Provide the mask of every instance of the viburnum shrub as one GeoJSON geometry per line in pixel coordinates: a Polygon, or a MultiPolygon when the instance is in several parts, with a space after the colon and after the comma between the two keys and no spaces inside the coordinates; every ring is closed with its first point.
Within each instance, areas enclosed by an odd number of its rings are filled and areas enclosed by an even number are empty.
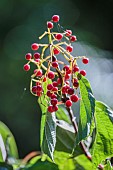
{"type": "MultiPolygon", "coordinates": [[[[53,15],[51,20],[47,22],[47,29],[39,38],[39,40],[46,36],[48,39],[48,43],[43,44],[39,41],[35,42],[31,45],[32,53],[27,53],[25,56],[26,62],[23,68],[27,73],[30,69],[31,64],[35,65],[35,69],[32,72],[30,86],[30,91],[38,100],[42,113],[40,133],[40,142],[41,152],[32,152],[21,161],[15,161],[15,157],[13,153],[10,157],[13,158],[13,168],[15,169],[46,170],[82,170],[80,169],[89,170],[95,170],[100,169],[109,170],[113,169],[112,165],[113,147],[113,111],[105,104],[101,102],[96,100],[91,89],[91,85],[85,76],[86,76],[86,71],[78,66],[78,60],[81,60],[84,65],[89,63],[88,57],[84,56],[75,56],[73,49],[73,43],[76,47],[77,38],[70,29],[64,29],[60,24],[60,17],[57,15],[53,15]],[[53,31],[56,29],[57,31],[53,31]]],[[[11,159],[10,162],[7,158],[6,162],[11,164],[11,159]]],[[[3,163],[0,165],[6,167],[3,163]]],[[[10,147],[11,149],[12,144],[10,143],[10,147]]]]}

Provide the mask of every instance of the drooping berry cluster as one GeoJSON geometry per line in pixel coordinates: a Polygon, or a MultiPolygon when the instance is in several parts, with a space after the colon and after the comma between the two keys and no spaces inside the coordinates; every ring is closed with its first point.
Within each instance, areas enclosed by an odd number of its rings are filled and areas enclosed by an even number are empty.
{"type": "Polygon", "coordinates": [[[72,43],[77,41],[76,35],[72,35],[72,31],[70,30],[63,30],[59,33],[60,32],[52,32],[52,28],[56,25],[54,24],[55,22],[60,29],[61,27],[59,23],[60,18],[58,15],[54,15],[51,20],[47,22],[47,31],[45,31],[43,35],[38,38],[41,39],[46,35],[48,35],[49,43],[47,44],[43,44],[33,43],[31,46],[32,51],[33,49],[33,54],[29,53],[25,54],[25,59],[28,60],[28,63],[24,65],[24,70],[29,72],[30,68],[30,63],[31,63],[35,64],[36,68],[34,71],[33,75],[31,77],[31,83],[30,90],[32,94],[39,97],[43,94],[47,100],[48,104],[48,111],[52,113],[52,112],[56,112],[58,109],[58,105],[61,104],[65,104],[66,107],[71,107],[73,102],[78,102],[79,98],[77,94],[77,89],[79,86],[79,84],[76,73],[79,73],[84,76],[86,75],[86,71],[84,70],[80,70],[77,64],[77,60],[82,59],[83,64],[88,64],[89,60],[89,59],[84,56],[82,56],[74,57],[71,53],[73,52],[73,48],[72,43]],[[67,60],[69,64],[67,65],[62,61],[57,60],[57,55],[60,55],[59,54],[67,60]],[[47,91],[45,95],[44,92],[43,86],[45,82],[47,91]],[[46,56],[45,52],[48,48],[49,50],[49,55],[46,56]],[[42,52],[40,54],[38,51],[39,48],[42,48],[42,52]],[[51,83],[48,83],[48,80],[51,80],[51,83]]]}

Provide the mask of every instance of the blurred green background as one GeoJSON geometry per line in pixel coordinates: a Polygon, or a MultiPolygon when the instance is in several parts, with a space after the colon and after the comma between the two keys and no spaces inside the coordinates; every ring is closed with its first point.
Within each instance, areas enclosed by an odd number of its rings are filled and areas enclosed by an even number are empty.
{"type": "Polygon", "coordinates": [[[0,0],[0,120],[4,122],[10,128],[16,139],[19,152],[21,158],[31,151],[36,150],[40,150],[39,145],[39,134],[40,120],[41,116],[40,109],[37,103],[37,98],[31,95],[29,91],[29,85],[31,72],[27,73],[23,71],[23,66],[26,62],[24,57],[26,53],[31,51],[30,49],[31,43],[38,42],[38,36],[44,32],[46,28],[46,21],[51,19],[53,14],[58,14],[61,18],[60,23],[65,27],[63,28],[72,29],[74,34],[78,37],[78,42],[74,44],[75,48],[74,55],[87,55],[91,57],[90,63],[87,68],[88,73],[87,76],[91,82],[96,98],[105,102],[113,108],[113,100],[112,102],[113,94],[113,28],[112,24],[113,18],[113,1],[109,0],[105,1],[99,0],[92,1],[88,0],[32,0],[0,0]]]}

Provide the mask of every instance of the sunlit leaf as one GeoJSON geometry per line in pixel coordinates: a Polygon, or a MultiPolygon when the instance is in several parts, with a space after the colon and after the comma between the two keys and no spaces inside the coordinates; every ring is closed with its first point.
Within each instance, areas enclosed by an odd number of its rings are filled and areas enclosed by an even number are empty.
{"type": "Polygon", "coordinates": [[[89,82],[85,77],[78,75],[79,80],[80,92],[80,115],[78,129],[77,139],[77,143],[86,138],[90,133],[90,129],[92,121],[94,116],[95,108],[95,99],[92,92],[91,87],[89,82]]]}
{"type": "Polygon", "coordinates": [[[95,141],[91,150],[92,154],[93,166],[94,170],[101,162],[101,161],[105,160],[105,159],[113,156],[113,122],[111,120],[113,119],[110,119],[110,115],[111,115],[113,111],[106,105],[104,103],[97,101],[96,104],[96,112],[95,116],[96,120],[96,137],[95,141]]]}

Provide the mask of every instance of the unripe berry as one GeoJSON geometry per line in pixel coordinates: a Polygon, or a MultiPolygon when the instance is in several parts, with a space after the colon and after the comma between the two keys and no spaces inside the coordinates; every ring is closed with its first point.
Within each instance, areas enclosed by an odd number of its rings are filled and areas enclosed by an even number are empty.
{"type": "Polygon", "coordinates": [[[48,78],[50,79],[54,79],[55,77],[55,76],[54,72],[50,71],[48,74],[48,78]]]}
{"type": "Polygon", "coordinates": [[[54,99],[51,99],[51,104],[55,106],[56,104],[57,106],[58,101],[55,97],[54,99]]]}
{"type": "Polygon", "coordinates": [[[37,43],[33,43],[31,46],[32,50],[38,50],[39,49],[39,45],[37,43]]]}
{"type": "Polygon", "coordinates": [[[52,90],[53,89],[53,85],[52,84],[48,84],[47,87],[48,90],[52,90]]]}
{"type": "Polygon", "coordinates": [[[74,94],[74,89],[70,87],[68,90],[68,94],[70,95],[74,94]]]}
{"type": "Polygon", "coordinates": [[[52,62],[52,66],[55,68],[59,67],[58,66],[58,63],[56,62],[52,62]]]}
{"type": "Polygon", "coordinates": [[[53,27],[53,23],[49,21],[48,23],[47,21],[47,27],[50,29],[54,28],[53,27]]]}
{"type": "Polygon", "coordinates": [[[66,49],[68,52],[72,52],[73,51],[73,47],[69,45],[66,47],[66,49]]]}
{"type": "Polygon", "coordinates": [[[86,71],[85,70],[81,70],[80,73],[81,75],[86,76],[86,71]]]}
{"type": "Polygon", "coordinates": [[[31,53],[27,53],[25,56],[26,61],[27,60],[30,60],[32,58],[32,54],[31,53]]]}
{"type": "Polygon", "coordinates": [[[36,52],[38,53],[34,53],[34,59],[39,59],[40,57],[40,53],[36,52]]]}
{"type": "Polygon", "coordinates": [[[74,95],[70,95],[72,96],[70,97],[72,102],[77,102],[79,99],[77,95],[73,94],[74,95]]]}
{"type": "Polygon", "coordinates": [[[23,68],[25,71],[29,71],[30,69],[30,65],[29,64],[25,64],[23,68]]]}
{"type": "Polygon", "coordinates": [[[70,30],[66,30],[66,36],[71,36],[72,35],[72,31],[70,30]]]}
{"type": "Polygon", "coordinates": [[[84,64],[88,64],[89,63],[89,59],[87,58],[83,58],[82,61],[84,64]]]}
{"type": "Polygon", "coordinates": [[[59,15],[53,15],[52,18],[53,23],[54,22],[58,22],[60,18],[59,19],[59,15]]]}
{"type": "Polygon", "coordinates": [[[59,33],[55,35],[55,38],[60,41],[63,37],[64,36],[60,33],[59,33]]]}
{"type": "Polygon", "coordinates": [[[72,105],[72,101],[71,100],[67,100],[65,103],[66,107],[71,107],[72,105]]]}
{"type": "Polygon", "coordinates": [[[75,37],[74,35],[70,37],[70,41],[73,42],[77,40],[76,35],[75,37]]]}
{"type": "Polygon", "coordinates": [[[58,49],[54,48],[53,51],[55,55],[58,55],[60,52],[58,49]]]}

